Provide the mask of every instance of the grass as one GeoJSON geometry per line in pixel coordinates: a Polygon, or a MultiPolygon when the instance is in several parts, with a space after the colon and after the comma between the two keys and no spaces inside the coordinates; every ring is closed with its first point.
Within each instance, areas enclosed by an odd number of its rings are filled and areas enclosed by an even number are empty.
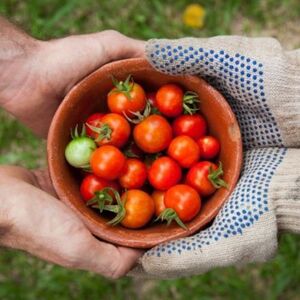
{"type": "MultiPolygon", "coordinates": [[[[55,298],[64,299],[189,299],[299,299],[300,285],[300,237],[286,233],[280,237],[279,251],[274,260],[263,265],[255,264],[240,268],[227,268],[212,271],[204,275],[169,281],[150,280],[143,283],[127,278],[112,282],[97,275],[86,272],[68,270],[48,264],[17,251],[1,250],[0,261],[0,300],[20,300],[51,299],[55,298]]],[[[284,26],[287,21],[297,24],[300,16],[299,0],[278,1],[274,0],[251,0],[247,1],[237,0],[198,1],[205,6],[207,14],[205,26],[202,30],[191,29],[184,26],[181,19],[182,11],[191,1],[183,0],[158,0],[148,1],[104,0],[100,1],[60,0],[1,0],[0,5],[0,13],[21,25],[24,29],[37,38],[44,39],[59,37],[70,34],[83,33],[112,28],[131,36],[144,39],[164,37],[175,38],[186,36],[207,36],[236,33],[254,35],[268,34],[267,30],[272,29],[272,35],[282,38],[285,34],[284,26]]],[[[0,110],[0,163],[16,164],[31,168],[45,166],[45,143],[39,139],[6,113],[0,110]]],[[[294,34],[289,40],[290,45],[300,46],[300,34],[294,34]]]]}

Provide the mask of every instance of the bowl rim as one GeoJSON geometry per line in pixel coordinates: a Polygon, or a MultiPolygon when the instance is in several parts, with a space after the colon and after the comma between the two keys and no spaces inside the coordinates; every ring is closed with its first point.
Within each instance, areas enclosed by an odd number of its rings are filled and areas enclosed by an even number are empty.
{"type": "Polygon", "coordinates": [[[221,202],[212,209],[210,215],[206,217],[203,223],[197,228],[189,228],[189,232],[180,228],[169,238],[163,238],[154,243],[155,242],[143,241],[126,241],[121,237],[110,235],[103,235],[101,231],[95,229],[96,224],[94,220],[78,210],[74,204],[61,192],[60,183],[54,175],[56,171],[54,166],[51,162],[54,156],[53,157],[52,139],[54,135],[56,125],[64,106],[78,89],[82,88],[86,81],[88,81],[95,76],[99,70],[104,71],[111,68],[112,64],[116,66],[121,65],[127,60],[136,65],[142,65],[148,68],[151,68],[158,72],[161,72],[156,69],[144,58],[130,58],[109,63],[99,68],[84,78],[71,88],[60,104],[52,120],[48,133],[47,143],[48,165],[50,177],[55,190],[60,199],[72,209],[79,217],[91,232],[100,239],[104,238],[107,242],[128,247],[139,248],[150,248],[160,243],[171,240],[177,239],[181,237],[185,237],[193,233],[198,231],[215,218],[217,214],[229,198],[237,183],[241,172],[243,152],[241,134],[238,122],[230,106],[224,96],[212,86],[200,77],[193,75],[168,75],[179,77],[183,77],[187,80],[198,80],[203,86],[207,90],[216,98],[219,103],[228,113],[235,126],[239,131],[234,134],[238,134],[235,160],[234,164],[235,168],[232,180],[232,184],[228,191],[227,195],[223,197],[221,202]]]}

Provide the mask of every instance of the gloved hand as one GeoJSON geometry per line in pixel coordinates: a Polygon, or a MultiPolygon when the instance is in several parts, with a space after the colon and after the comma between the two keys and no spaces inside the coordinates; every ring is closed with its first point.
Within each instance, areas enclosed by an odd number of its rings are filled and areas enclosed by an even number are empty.
{"type": "Polygon", "coordinates": [[[269,38],[247,38],[235,37],[218,37],[205,39],[187,38],[176,40],[150,40],[146,46],[148,59],[155,68],[168,74],[192,74],[201,76],[212,84],[225,96],[236,115],[241,128],[244,146],[244,165],[241,177],[235,190],[216,218],[211,227],[192,236],[159,245],[145,253],[141,259],[140,264],[131,274],[145,277],[168,278],[181,277],[205,272],[216,267],[245,264],[249,262],[261,262],[270,259],[276,251],[278,230],[286,230],[300,233],[300,63],[300,50],[285,52],[276,40],[269,38]]]}

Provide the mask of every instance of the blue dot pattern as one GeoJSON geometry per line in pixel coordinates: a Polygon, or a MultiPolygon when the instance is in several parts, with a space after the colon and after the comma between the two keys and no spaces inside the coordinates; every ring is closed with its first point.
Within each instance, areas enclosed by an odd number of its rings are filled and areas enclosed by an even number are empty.
{"type": "Polygon", "coordinates": [[[239,53],[232,55],[228,54],[225,50],[219,50],[207,49],[200,47],[177,45],[165,45],[155,44],[150,54],[150,58],[155,67],[159,70],[172,74],[195,74],[200,75],[214,86],[225,96],[236,116],[241,127],[244,146],[245,149],[251,149],[256,147],[279,146],[283,146],[282,138],[275,119],[268,106],[264,86],[264,68],[263,64],[256,60],[245,56],[239,53]]]}
{"type": "Polygon", "coordinates": [[[217,242],[222,239],[226,239],[238,235],[242,235],[244,230],[250,227],[265,213],[269,211],[268,204],[268,191],[271,179],[276,169],[283,159],[287,150],[284,148],[261,148],[259,149],[249,150],[244,153],[244,160],[245,164],[242,175],[237,187],[232,194],[229,201],[223,207],[211,227],[191,237],[185,239],[181,239],[162,244],[150,250],[145,254],[148,256],[155,256],[159,257],[164,255],[181,254],[186,251],[197,250],[217,242]]]}

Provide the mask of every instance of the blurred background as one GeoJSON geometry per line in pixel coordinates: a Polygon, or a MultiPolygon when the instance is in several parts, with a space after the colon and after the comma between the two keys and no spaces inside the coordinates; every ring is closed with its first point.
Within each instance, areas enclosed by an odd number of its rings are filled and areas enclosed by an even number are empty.
{"type": "MultiPolygon", "coordinates": [[[[10,19],[36,38],[47,39],[73,34],[93,32],[108,29],[115,29],[127,35],[143,39],[164,37],[173,38],[188,36],[202,37],[215,35],[234,34],[253,36],[272,36],[278,38],[286,49],[300,48],[300,0],[278,0],[222,0],[200,1],[176,0],[153,0],[149,1],[127,0],[42,0],[0,0],[0,14],[10,19]]],[[[0,249],[0,300],[13,299],[30,300],[43,299],[111,299],[141,299],[145,300],[160,299],[262,299],[300,299],[300,237],[290,234],[280,235],[278,255],[270,262],[265,264],[254,264],[241,268],[228,268],[215,270],[204,275],[170,281],[154,280],[141,281],[128,278],[112,281],[87,272],[67,270],[41,261],[28,255],[15,251],[0,249]]],[[[0,164],[15,164],[33,168],[46,166],[45,142],[39,139],[5,112],[0,110],[0,164]]]]}

